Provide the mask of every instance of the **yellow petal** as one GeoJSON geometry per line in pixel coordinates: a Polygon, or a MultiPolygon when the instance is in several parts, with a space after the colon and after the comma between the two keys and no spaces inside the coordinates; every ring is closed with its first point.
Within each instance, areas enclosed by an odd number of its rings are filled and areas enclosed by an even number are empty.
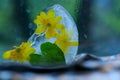
{"type": "MultiPolygon", "coordinates": [[[[23,64],[25,60],[23,59],[19,59],[19,61],[22,65],[23,64]]],[[[14,61],[16,62],[15,59],[14,61]]]]}
{"type": "Polygon", "coordinates": [[[41,18],[45,18],[47,16],[45,12],[41,12],[40,14],[41,18]]]}
{"type": "Polygon", "coordinates": [[[30,47],[32,43],[33,42],[21,42],[23,43],[19,46],[22,47],[30,47]]]}
{"type": "Polygon", "coordinates": [[[35,19],[34,22],[36,24],[40,23],[39,22],[39,20],[35,19]]]}
{"type": "Polygon", "coordinates": [[[35,31],[35,34],[39,34],[43,33],[46,29],[46,27],[42,26],[38,27],[37,27],[35,31]]]}
{"type": "Polygon", "coordinates": [[[35,50],[36,49],[32,48],[31,47],[32,42],[28,42],[26,43],[22,43],[21,47],[20,45],[21,50],[25,51],[24,52],[20,54],[24,54],[22,55],[25,56],[25,57],[29,55],[30,54],[35,52],[35,50]]]}
{"type": "Polygon", "coordinates": [[[55,17],[55,13],[54,10],[49,10],[48,12],[48,16],[51,17],[55,17]]]}
{"type": "Polygon", "coordinates": [[[35,53],[35,49],[33,48],[27,48],[24,52],[23,56],[26,57],[31,54],[34,53],[35,53]]]}
{"type": "Polygon", "coordinates": [[[48,28],[48,29],[45,36],[47,39],[54,37],[55,37],[55,33],[54,29],[52,29],[48,28]]]}
{"type": "Polygon", "coordinates": [[[61,45],[60,47],[63,52],[65,53],[69,52],[68,51],[69,46],[65,45],[61,45]]]}
{"type": "Polygon", "coordinates": [[[75,42],[69,42],[69,45],[72,46],[78,46],[78,42],[77,41],[75,42]]]}
{"type": "Polygon", "coordinates": [[[36,24],[42,24],[42,19],[35,19],[34,22],[36,24]]]}
{"type": "Polygon", "coordinates": [[[57,24],[56,27],[57,32],[60,34],[64,33],[66,30],[65,26],[62,24],[57,24]]]}
{"type": "Polygon", "coordinates": [[[65,31],[65,27],[64,24],[58,24],[57,23],[56,28],[62,30],[64,29],[65,31]]]}
{"type": "Polygon", "coordinates": [[[11,54],[11,51],[13,50],[11,50],[6,52],[2,55],[3,59],[9,59],[9,58],[11,54]]]}
{"type": "Polygon", "coordinates": [[[57,23],[63,19],[61,18],[63,17],[59,16],[55,18],[56,23],[57,23]]]}

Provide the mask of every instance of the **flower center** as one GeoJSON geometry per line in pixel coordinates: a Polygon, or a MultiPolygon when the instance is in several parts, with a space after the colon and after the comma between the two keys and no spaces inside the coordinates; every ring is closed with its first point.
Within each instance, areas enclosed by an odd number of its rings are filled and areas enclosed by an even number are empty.
{"type": "Polygon", "coordinates": [[[68,41],[69,40],[65,39],[64,38],[63,43],[67,43],[68,41]]]}
{"type": "Polygon", "coordinates": [[[49,23],[46,24],[47,27],[51,27],[51,24],[49,23]]]}
{"type": "Polygon", "coordinates": [[[20,53],[19,52],[22,50],[20,48],[16,48],[16,52],[20,53]]]}

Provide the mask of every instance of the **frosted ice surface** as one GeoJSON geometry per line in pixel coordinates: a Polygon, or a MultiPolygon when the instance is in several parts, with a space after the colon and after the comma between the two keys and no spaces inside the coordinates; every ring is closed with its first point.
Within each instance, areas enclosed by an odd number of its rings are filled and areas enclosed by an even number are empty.
{"type": "MultiPolygon", "coordinates": [[[[46,10],[53,9],[55,12],[57,17],[58,16],[62,16],[62,20],[61,23],[64,24],[68,32],[72,30],[73,32],[73,34],[71,36],[71,41],[78,41],[78,32],[77,27],[73,19],[69,13],[68,13],[66,9],[58,4],[54,5],[46,10]]],[[[43,43],[48,41],[53,43],[55,40],[56,39],[49,39],[49,40],[44,37],[44,34],[40,35],[34,34],[29,38],[28,42],[29,41],[33,42],[32,47],[35,48],[38,53],[41,52],[40,49],[40,45],[43,43]]],[[[68,53],[65,53],[66,64],[67,63],[68,64],[72,63],[77,53],[78,47],[79,46],[72,46],[71,48],[70,46],[68,53]]]]}
{"type": "Polygon", "coordinates": [[[51,43],[55,42],[55,39],[54,38],[50,39],[46,39],[45,36],[45,34],[37,35],[39,34],[33,34],[28,40],[28,42],[32,42],[32,46],[30,46],[36,49],[36,53],[41,53],[40,46],[41,44],[47,42],[51,42],[51,43]]]}
{"type": "Polygon", "coordinates": [[[41,52],[40,49],[40,45],[46,41],[45,37],[44,36],[44,35],[33,34],[28,40],[28,42],[32,42],[32,47],[36,49],[36,53],[40,53],[41,52]]]}

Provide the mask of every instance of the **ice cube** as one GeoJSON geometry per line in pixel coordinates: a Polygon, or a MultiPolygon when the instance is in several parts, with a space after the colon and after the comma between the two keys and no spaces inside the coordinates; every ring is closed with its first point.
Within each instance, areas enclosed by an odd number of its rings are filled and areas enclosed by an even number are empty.
{"type": "MultiPolygon", "coordinates": [[[[60,23],[64,24],[66,28],[67,32],[73,31],[73,33],[70,37],[72,42],[73,41],[77,41],[78,43],[78,32],[77,27],[73,19],[66,9],[60,5],[58,4],[54,5],[53,6],[48,8],[47,10],[53,9],[55,12],[57,17],[58,16],[62,16],[62,21],[60,23]]],[[[50,42],[54,43],[55,41],[55,39],[54,38],[50,39],[46,39],[44,34],[39,34],[41,35],[35,34],[33,34],[29,39],[28,41],[31,42],[33,42],[32,47],[36,49],[37,53],[38,53],[42,52],[40,50],[40,45],[45,42],[50,42]]],[[[69,48],[68,52],[64,54],[65,56],[66,64],[71,64],[73,62],[76,55],[77,54],[78,46],[73,46],[69,47],[69,48]]]]}

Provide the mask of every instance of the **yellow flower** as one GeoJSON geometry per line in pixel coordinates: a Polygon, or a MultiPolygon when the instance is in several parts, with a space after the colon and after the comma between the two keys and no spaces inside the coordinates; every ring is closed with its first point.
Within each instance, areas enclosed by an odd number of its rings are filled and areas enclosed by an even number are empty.
{"type": "Polygon", "coordinates": [[[23,63],[25,61],[29,61],[29,55],[35,53],[35,49],[31,48],[31,44],[33,43],[29,42],[25,43],[27,42],[23,42],[19,47],[15,47],[15,49],[11,50],[8,51],[3,54],[3,59],[11,60],[12,59],[15,61],[13,62],[20,61],[18,62],[23,63]]]}
{"type": "Polygon", "coordinates": [[[42,34],[40,33],[46,32],[46,35],[45,33],[46,38],[48,38],[55,37],[56,31],[56,29],[60,29],[62,24],[59,24],[59,23],[62,19],[62,17],[61,16],[55,17],[55,13],[54,10],[49,10],[47,14],[45,12],[41,12],[39,16],[36,17],[38,18],[34,20],[34,23],[37,24],[37,27],[35,31],[35,34],[42,34]]]}
{"type": "Polygon", "coordinates": [[[78,42],[76,41],[71,41],[71,37],[70,39],[71,33],[69,36],[68,34],[65,29],[64,31],[63,29],[62,33],[57,35],[57,39],[55,43],[56,44],[57,44],[64,53],[67,53],[68,52],[68,48],[71,46],[77,46],[78,44],[78,42]]]}

